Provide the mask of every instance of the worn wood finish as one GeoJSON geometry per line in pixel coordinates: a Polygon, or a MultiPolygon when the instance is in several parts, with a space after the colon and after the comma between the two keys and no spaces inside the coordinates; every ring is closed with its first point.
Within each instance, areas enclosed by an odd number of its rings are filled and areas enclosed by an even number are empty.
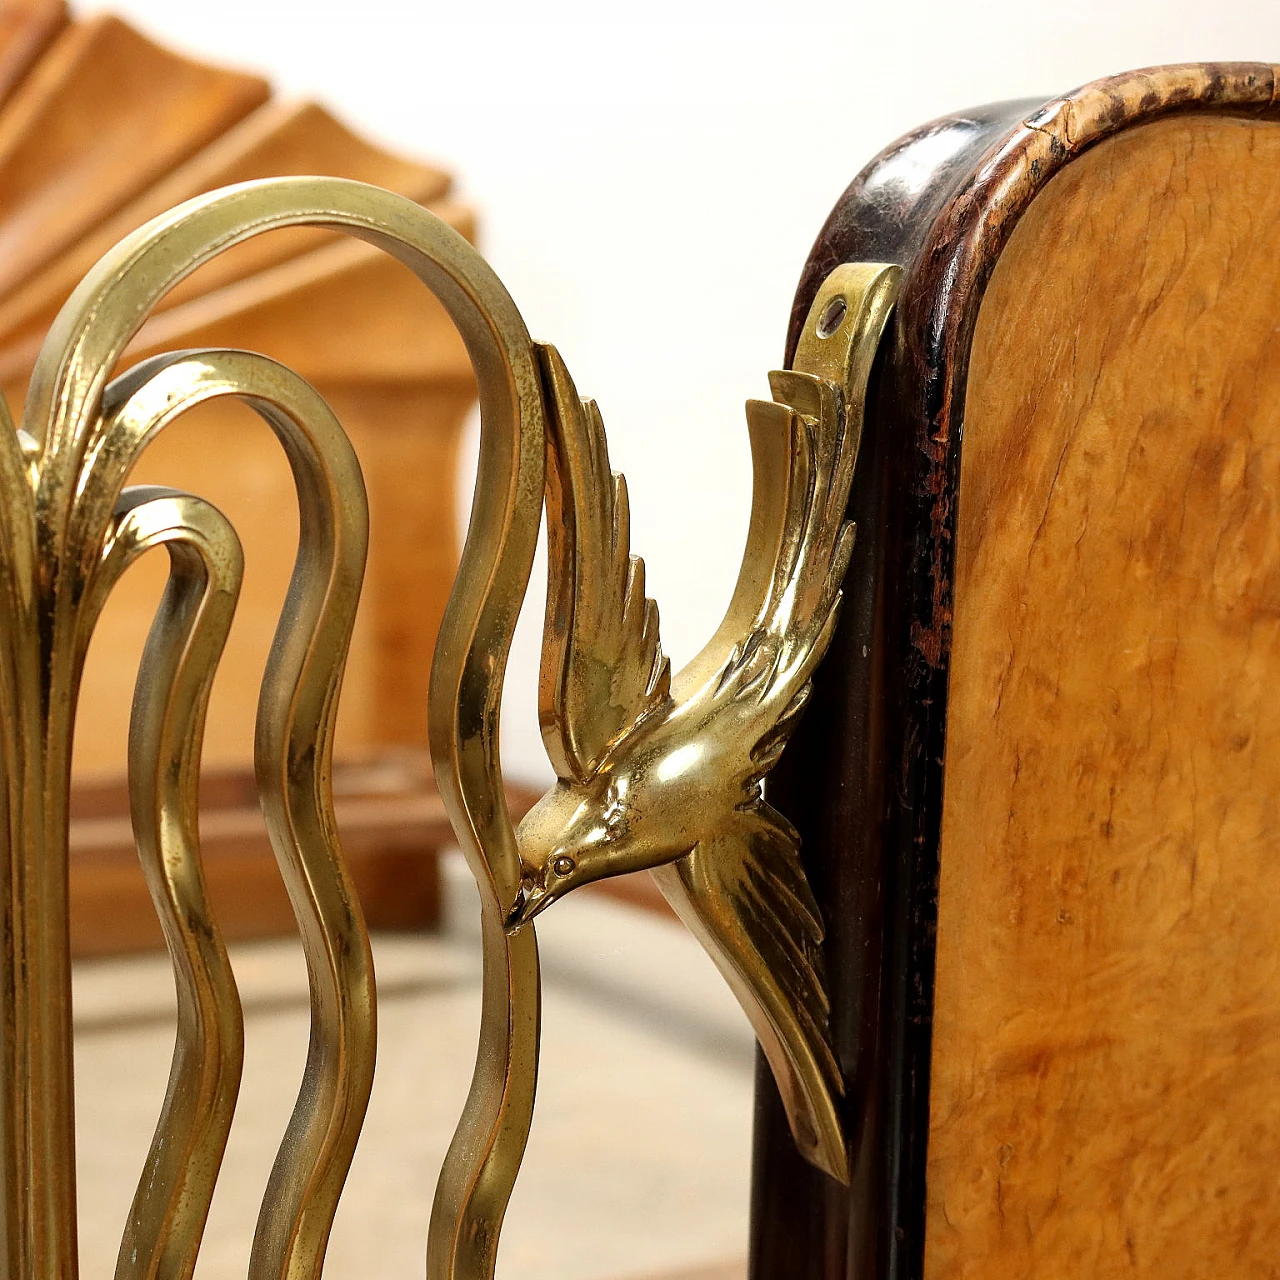
{"type": "Polygon", "coordinates": [[[1021,220],[988,285],[973,343],[960,481],[939,900],[925,1275],[931,1280],[1120,1270],[1175,1280],[1269,1274],[1280,1255],[1280,940],[1280,727],[1270,696],[1280,676],[1280,354],[1275,338],[1280,220],[1280,125],[1179,117],[1112,138],[1056,178],[1021,220]]]}
{"type": "MultiPolygon", "coordinates": [[[[912,670],[899,638],[903,580],[893,537],[903,441],[888,417],[891,379],[887,361],[873,371],[868,413],[850,502],[858,527],[835,638],[815,677],[814,696],[769,784],[770,797],[799,827],[807,873],[823,908],[834,1039],[849,1095],[852,1182],[848,1190],[823,1177],[798,1155],[767,1065],[758,1064],[752,1204],[751,1274],[757,1280],[830,1280],[899,1277],[922,1168],[915,1163],[920,1116],[916,1089],[902,1086],[929,1045],[919,1012],[928,995],[910,978],[923,967],[918,952],[930,935],[916,926],[929,872],[910,841],[890,882],[891,810],[909,782],[901,775],[920,763],[920,751],[905,748],[909,701],[902,669],[912,670]]],[[[996,107],[928,124],[884,151],[852,184],[814,247],[797,297],[803,316],[818,284],[840,260],[912,262],[938,212],[963,189],[980,157],[1037,103],[996,107]]]]}
{"type": "MultiPolygon", "coordinates": [[[[1278,117],[1275,69],[1262,63],[1162,68],[1101,81],[1043,106],[1019,104],[951,117],[921,129],[871,162],[835,209],[810,258],[796,300],[791,341],[820,280],[836,262],[871,259],[901,262],[907,271],[904,293],[871,388],[872,412],[851,505],[860,531],[840,631],[818,676],[813,704],[787,754],[771,795],[802,827],[811,874],[826,914],[837,1041],[848,1084],[855,1183],[843,1190],[805,1167],[791,1152],[777,1100],[766,1081],[759,1086],[751,1273],[755,1280],[917,1280],[925,1273],[926,1169],[929,1146],[938,876],[951,650],[957,510],[964,510],[960,465],[974,333],[986,287],[1019,223],[1055,178],[1102,144],[1162,119],[1267,122],[1278,117]]],[[[1076,1267],[1099,1274],[1133,1270],[1122,1239],[1120,1252],[1076,1267]]],[[[1229,315],[1208,291],[1200,324],[1227,330],[1229,315]]],[[[1055,1261],[1029,1270],[1025,1254],[1022,1268],[981,1274],[1061,1274],[1055,1261]]],[[[1235,178],[1218,183],[1210,199],[1231,204],[1235,178]]],[[[1199,223],[1184,224],[1188,255],[1195,258],[1199,223]]],[[[1024,282],[1032,296],[1045,277],[1039,263],[1024,282]]],[[[1256,271],[1259,290],[1275,279],[1263,262],[1256,271]]],[[[1121,310],[1128,294],[1108,299],[1121,310]]]]}

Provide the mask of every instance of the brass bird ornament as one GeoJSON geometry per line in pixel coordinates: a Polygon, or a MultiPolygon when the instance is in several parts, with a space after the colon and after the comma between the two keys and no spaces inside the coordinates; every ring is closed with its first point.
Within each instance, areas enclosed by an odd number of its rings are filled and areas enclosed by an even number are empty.
{"type": "Polygon", "coordinates": [[[714,958],[751,1021],[777,1080],[797,1144],[807,1158],[837,1180],[848,1181],[848,1163],[839,1112],[841,1076],[831,1041],[822,957],[823,924],[800,859],[798,832],[764,797],[764,784],[811,696],[811,677],[832,636],[855,532],[845,512],[860,440],[865,380],[897,286],[894,268],[842,267],[818,295],[793,370],[770,375],[774,401],[747,403],[755,487],[747,546],[729,612],[708,645],[674,678],[660,644],[657,606],[645,596],[644,562],[630,554],[628,493],[623,477],[611,473],[601,415],[593,402],[581,400],[560,357],[552,347],[538,347],[548,412],[546,501],[549,533],[549,583],[539,701],[544,741],[558,778],[518,828],[523,885],[507,924],[514,931],[579,885],[627,872],[651,870],[665,897],[714,958]]]}

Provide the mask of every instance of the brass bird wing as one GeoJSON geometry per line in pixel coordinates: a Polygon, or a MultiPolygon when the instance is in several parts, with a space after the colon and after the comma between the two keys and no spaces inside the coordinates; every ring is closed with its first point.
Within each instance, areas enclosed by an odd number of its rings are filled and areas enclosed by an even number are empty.
{"type": "MultiPolygon", "coordinates": [[[[829,643],[841,596],[841,586],[853,546],[855,527],[845,519],[845,506],[858,449],[860,421],[850,422],[839,388],[813,375],[788,371],[771,374],[775,402],[748,401],[748,424],[753,450],[754,489],[751,537],[771,548],[758,567],[748,567],[749,551],[730,612],[748,620],[727,654],[715,640],[677,679],[677,697],[696,696],[694,685],[707,679],[708,666],[715,665],[713,698],[731,701],[772,740],[797,722],[789,703],[807,697],[808,680],[829,643]],[[769,707],[776,722],[760,710],[769,707]]],[[[787,738],[784,732],[764,771],[771,767],[787,738]]]]}
{"type": "Polygon", "coordinates": [[[559,353],[550,345],[538,345],[537,350],[548,408],[547,481],[549,581],[539,697],[542,736],[555,770],[562,779],[584,783],[594,774],[612,745],[669,697],[670,666],[660,647],[657,605],[645,595],[644,562],[629,553],[629,504],[625,478],[611,472],[602,421],[595,402],[581,400],[559,353]]]}
{"type": "Polygon", "coordinates": [[[762,784],[796,725],[810,694],[810,677],[829,642],[854,535],[843,511],[857,444],[837,388],[805,374],[775,375],[774,390],[815,410],[814,418],[788,405],[753,403],[747,406],[755,460],[754,538],[765,539],[767,515],[777,534],[767,571],[751,584],[755,603],[737,602],[753,623],[708,678],[706,666],[679,674],[676,694],[710,703],[706,715],[744,743],[739,769],[740,800],[684,858],[653,873],[665,897],[714,958],[750,1020],[775,1077],[798,1148],[815,1165],[844,1182],[849,1172],[838,1103],[844,1089],[830,1037],[829,1007],[822,953],[823,924],[800,858],[800,840],[792,824],[763,801],[762,784]]]}

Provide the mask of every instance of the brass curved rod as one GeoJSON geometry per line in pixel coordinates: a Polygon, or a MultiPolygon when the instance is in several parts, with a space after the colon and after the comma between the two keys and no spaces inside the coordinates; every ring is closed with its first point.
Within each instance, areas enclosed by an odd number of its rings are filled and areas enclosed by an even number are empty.
{"type": "Polygon", "coordinates": [[[123,493],[104,549],[93,612],[130,565],[155,546],[166,546],[170,561],[170,579],[152,625],[137,677],[129,738],[129,779],[133,826],[141,862],[174,965],[177,1006],[176,1043],[165,1100],[122,1238],[116,1269],[117,1280],[177,1280],[192,1274],[232,1121],[241,1075],[244,1039],[240,1000],[223,940],[207,899],[199,854],[197,793],[200,753],[209,694],[234,613],[243,574],[243,555],[234,529],[216,508],[189,493],[136,486],[123,493]]]}
{"type": "MultiPolygon", "coordinates": [[[[5,402],[0,396],[0,594],[0,764],[4,781],[0,794],[0,1007],[11,1012],[13,1034],[0,1035],[0,1212],[7,1229],[0,1236],[0,1274],[16,1277],[36,1273],[30,1259],[49,1256],[38,1239],[47,1223],[74,1225],[75,1195],[50,1179],[37,1188],[27,1173],[38,1160],[48,1173],[57,1167],[72,1127],[56,1109],[70,1094],[70,1064],[58,1051],[70,1038],[69,1005],[33,1011],[28,974],[32,963],[29,902],[57,899],[57,885],[31,885],[30,855],[41,847],[43,777],[29,759],[26,744],[40,732],[40,681],[33,587],[36,535],[27,464],[5,402]],[[53,1040],[53,1054],[29,1038],[36,1024],[53,1040]]],[[[47,946],[36,967],[60,992],[69,988],[69,972],[57,946],[56,928],[40,925],[47,946]]]]}
{"type": "Polygon", "coordinates": [[[512,833],[493,821],[494,783],[499,780],[493,734],[506,651],[531,564],[542,494],[544,415],[532,345],[520,314],[490,266],[463,237],[412,201],[366,184],[329,178],[284,178],[240,184],[182,204],[124,239],[84,278],[49,330],[32,374],[22,431],[31,443],[37,515],[56,535],[75,506],[69,490],[94,478],[81,465],[103,446],[97,413],[108,374],[158,299],[189,273],[225,249],[265,231],[301,224],[329,227],[374,243],[410,267],[439,298],[460,331],[477,374],[482,420],[478,482],[466,544],[434,667],[432,746],[447,765],[441,778],[465,813],[467,829],[496,837],[492,848],[474,854],[495,898],[509,907],[519,889],[520,867],[512,833]]]}
{"type": "MultiPolygon", "coordinates": [[[[311,1047],[298,1100],[264,1199],[251,1264],[251,1276],[317,1275],[368,1102],[376,1052],[376,1024],[372,959],[360,906],[341,857],[328,782],[337,696],[359,595],[367,548],[368,514],[360,468],[345,433],[319,395],[297,375],[268,358],[238,351],[201,351],[150,360],[112,387],[120,403],[106,414],[101,454],[118,465],[97,467],[99,483],[113,475],[172,419],[205,400],[232,394],[253,407],[276,432],[293,469],[300,504],[300,542],[296,564],[263,681],[256,735],[257,774],[270,835],[298,921],[310,974],[312,1017],[311,1047]]],[[[140,724],[136,750],[154,758],[161,749],[140,724]]]]}
{"type": "MultiPolygon", "coordinates": [[[[18,893],[11,907],[12,950],[33,999],[14,997],[14,1062],[5,1069],[3,1108],[10,1116],[35,1100],[13,1164],[23,1183],[6,1182],[6,1211],[19,1239],[10,1249],[22,1275],[75,1275],[72,1111],[66,939],[66,769],[78,674],[74,659],[77,605],[97,557],[86,537],[110,493],[97,478],[114,467],[100,408],[107,376],[156,301],[185,275],[222,250],[266,230],[306,224],[341,230],[378,245],[413,269],[441,301],[462,333],[478,377],[482,419],[477,488],[460,567],[440,631],[430,697],[431,745],[437,781],[482,896],[486,974],[481,1048],[467,1110],[437,1189],[427,1263],[431,1277],[491,1275],[496,1237],[524,1148],[531,1116],[538,1021],[536,943],[530,929],[510,938],[501,927],[520,891],[521,867],[505,806],[497,750],[497,725],[506,657],[532,561],[541,505],[545,424],[536,366],[524,322],[497,277],[468,242],[411,201],[362,184],[334,179],[294,178],[244,184],[181,205],[126,239],[91,271],[55,320],[37,361],[24,411],[21,464],[33,496],[33,592],[12,591],[18,609],[29,596],[40,599],[38,656],[25,690],[38,690],[37,746],[17,745],[38,757],[22,783],[41,820],[9,818],[20,837],[18,893]]],[[[260,1234],[254,1275],[283,1274],[275,1264],[313,1246],[321,1234],[309,1220],[286,1247],[260,1234]]],[[[284,642],[278,649],[281,672],[298,654],[284,642]]]]}

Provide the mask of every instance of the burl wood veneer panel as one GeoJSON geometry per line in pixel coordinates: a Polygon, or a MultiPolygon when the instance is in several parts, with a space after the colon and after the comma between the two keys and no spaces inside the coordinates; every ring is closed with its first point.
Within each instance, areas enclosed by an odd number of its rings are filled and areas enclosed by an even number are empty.
{"type": "Polygon", "coordinates": [[[1280,451],[1280,125],[1182,116],[1139,128],[1097,146],[1054,178],[1017,227],[988,288],[975,335],[963,446],[941,862],[925,1270],[928,1280],[1133,1276],[1194,1280],[1280,1276],[1280,451]]]}

